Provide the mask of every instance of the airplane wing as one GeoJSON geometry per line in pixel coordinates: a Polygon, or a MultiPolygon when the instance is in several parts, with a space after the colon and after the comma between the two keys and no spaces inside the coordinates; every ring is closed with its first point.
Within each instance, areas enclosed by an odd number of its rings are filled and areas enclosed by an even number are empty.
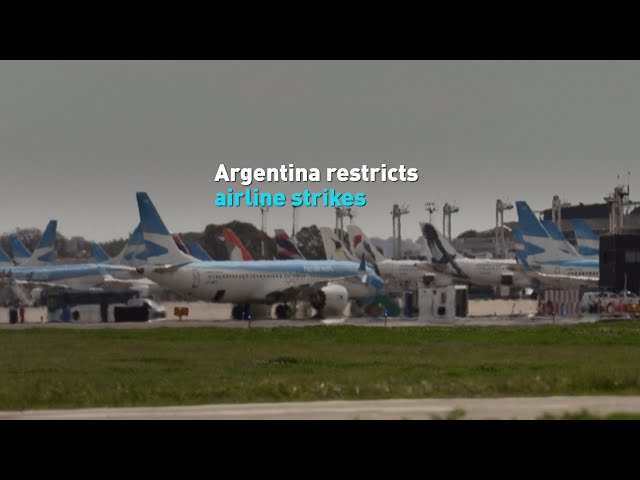
{"type": "Polygon", "coordinates": [[[577,288],[584,286],[592,288],[598,286],[599,277],[578,276],[574,276],[559,274],[547,274],[534,270],[527,272],[529,276],[544,286],[564,288],[577,288]]]}

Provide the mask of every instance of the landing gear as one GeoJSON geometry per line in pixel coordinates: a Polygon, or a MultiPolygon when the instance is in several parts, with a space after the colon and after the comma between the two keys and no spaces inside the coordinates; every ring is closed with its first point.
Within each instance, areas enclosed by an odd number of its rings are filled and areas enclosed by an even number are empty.
{"type": "Polygon", "coordinates": [[[276,318],[282,320],[286,319],[290,319],[294,313],[292,308],[289,305],[285,304],[280,304],[278,305],[277,305],[275,310],[276,318]]]}
{"type": "Polygon", "coordinates": [[[232,309],[232,318],[235,320],[251,320],[250,308],[250,304],[235,304],[232,309]]]}
{"type": "Polygon", "coordinates": [[[351,300],[350,303],[350,307],[349,316],[354,318],[363,316],[365,312],[363,307],[359,302],[355,300],[351,300]]]}

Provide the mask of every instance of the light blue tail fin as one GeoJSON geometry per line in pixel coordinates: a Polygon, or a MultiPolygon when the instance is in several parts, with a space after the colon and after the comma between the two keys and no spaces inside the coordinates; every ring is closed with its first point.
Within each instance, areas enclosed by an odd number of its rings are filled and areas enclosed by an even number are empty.
{"type": "Polygon", "coordinates": [[[197,241],[192,241],[189,245],[189,249],[192,256],[199,260],[204,261],[212,261],[212,258],[210,256],[197,241]]]}
{"type": "Polygon", "coordinates": [[[556,225],[556,224],[549,220],[542,220],[541,222],[546,231],[548,232],[552,239],[556,241],[559,249],[569,255],[578,256],[578,251],[568,241],[564,235],[556,225]]]}
{"type": "Polygon", "coordinates": [[[512,231],[514,242],[515,251],[518,262],[521,263],[526,271],[531,271],[532,269],[529,264],[527,260],[529,253],[524,242],[522,233],[519,229],[513,228],[512,231]]]}
{"type": "Polygon", "coordinates": [[[590,257],[594,257],[599,256],[599,238],[587,224],[583,219],[574,219],[570,221],[575,234],[578,247],[578,252],[582,255],[590,257]]]}
{"type": "Polygon", "coordinates": [[[516,201],[516,207],[520,229],[522,233],[522,238],[529,251],[528,261],[530,265],[534,265],[551,261],[562,260],[576,260],[575,254],[567,253],[565,243],[554,239],[535,216],[526,202],[522,201],[516,201]]]}
{"type": "Polygon", "coordinates": [[[24,263],[31,257],[32,253],[24,245],[19,238],[17,234],[12,234],[9,239],[12,252],[15,262],[19,265],[24,263]]]}
{"type": "Polygon", "coordinates": [[[145,250],[146,262],[152,264],[168,264],[173,265],[195,262],[194,258],[182,252],[177,246],[173,237],[162,220],[147,193],[143,192],[137,192],[136,195],[140,219],[141,230],[145,243],[145,250]]]}
{"type": "Polygon", "coordinates": [[[23,265],[36,266],[52,265],[55,255],[55,245],[57,226],[57,220],[51,220],[47,225],[42,235],[31,256],[23,265]]]}
{"type": "Polygon", "coordinates": [[[111,258],[104,250],[101,246],[96,243],[91,243],[91,250],[92,258],[95,263],[103,263],[110,262],[111,258]]]}

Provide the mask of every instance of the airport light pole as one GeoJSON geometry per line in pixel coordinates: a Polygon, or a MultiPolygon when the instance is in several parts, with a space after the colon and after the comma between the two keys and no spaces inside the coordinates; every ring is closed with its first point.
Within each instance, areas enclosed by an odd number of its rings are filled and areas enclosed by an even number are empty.
{"type": "Polygon", "coordinates": [[[291,240],[295,239],[296,230],[297,222],[297,208],[299,207],[292,206],[293,211],[292,218],[292,229],[291,240]]]}
{"type": "Polygon", "coordinates": [[[391,211],[393,228],[393,254],[394,258],[403,258],[401,232],[401,216],[409,213],[409,208],[406,204],[401,207],[397,204],[394,204],[391,211]]]}
{"type": "Polygon", "coordinates": [[[505,258],[506,248],[504,234],[504,211],[513,209],[513,204],[498,199],[496,202],[496,216],[495,239],[495,250],[496,258],[505,258]]]}
{"type": "Polygon", "coordinates": [[[447,202],[443,207],[443,234],[447,237],[450,242],[451,240],[451,214],[459,212],[459,207],[452,205],[447,202]],[[448,224],[448,234],[446,227],[448,224]]]}
{"type": "MultiPolygon", "coordinates": [[[[261,215],[261,228],[262,232],[266,235],[266,215],[270,207],[266,206],[262,206],[260,207],[261,215]]],[[[265,246],[264,237],[261,242],[262,257],[264,258],[265,256],[265,246]]]]}
{"type": "Polygon", "coordinates": [[[438,210],[438,208],[434,202],[426,202],[425,205],[425,209],[429,214],[429,223],[432,223],[432,214],[438,210]]]}

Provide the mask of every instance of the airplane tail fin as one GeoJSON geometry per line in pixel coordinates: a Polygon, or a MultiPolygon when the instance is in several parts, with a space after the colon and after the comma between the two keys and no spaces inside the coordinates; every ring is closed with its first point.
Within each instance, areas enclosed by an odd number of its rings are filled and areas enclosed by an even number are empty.
{"type": "Polygon", "coordinates": [[[189,255],[189,251],[182,240],[178,234],[172,234],[172,237],[176,245],[179,249],[179,250],[188,255],[189,255]]]}
{"type": "Polygon", "coordinates": [[[43,233],[30,258],[25,263],[25,265],[35,266],[48,265],[52,263],[55,256],[55,245],[57,226],[57,220],[50,220],[43,233]]]}
{"type": "Polygon", "coordinates": [[[145,252],[145,244],[140,223],[138,224],[131,234],[124,248],[118,255],[109,261],[109,263],[126,265],[131,266],[138,266],[144,264],[146,259],[145,252]]]}
{"type": "Polygon", "coordinates": [[[320,231],[327,260],[358,261],[344,246],[342,242],[331,228],[327,227],[322,227],[318,230],[320,231]]]}
{"type": "Polygon", "coordinates": [[[433,263],[446,263],[451,259],[455,258],[458,254],[458,253],[451,243],[431,223],[421,222],[420,225],[422,234],[425,239],[432,258],[433,263]]]}
{"type": "Polygon", "coordinates": [[[222,231],[223,233],[223,238],[228,249],[230,259],[236,261],[252,261],[253,257],[252,256],[241,241],[230,228],[224,227],[222,231]]]}
{"type": "Polygon", "coordinates": [[[527,260],[529,253],[527,249],[526,245],[523,239],[523,235],[521,231],[517,228],[513,228],[512,231],[516,256],[518,262],[523,265],[524,269],[527,271],[531,271],[532,269],[527,260]]]}
{"type": "Polygon", "coordinates": [[[572,219],[571,224],[576,237],[578,248],[578,252],[582,255],[590,257],[594,257],[599,255],[599,238],[587,224],[583,219],[572,219]]]}
{"type": "Polygon", "coordinates": [[[9,267],[13,267],[14,265],[13,261],[11,259],[1,247],[0,250],[0,267],[5,268],[9,267]]]}
{"type": "Polygon", "coordinates": [[[523,240],[527,246],[529,253],[529,263],[537,263],[558,260],[571,260],[576,258],[574,254],[567,253],[566,249],[562,249],[562,244],[552,238],[541,222],[537,219],[527,203],[523,201],[517,201],[516,206],[518,218],[523,240]]]}
{"type": "Polygon", "coordinates": [[[275,229],[275,239],[277,247],[277,254],[276,258],[282,260],[293,259],[300,260],[304,260],[305,258],[298,248],[293,242],[288,235],[283,229],[275,229]]]}
{"type": "Polygon", "coordinates": [[[98,264],[102,263],[106,263],[110,261],[111,257],[107,254],[101,246],[96,243],[91,243],[91,252],[93,261],[98,264]]]}
{"type": "Polygon", "coordinates": [[[360,256],[364,253],[369,263],[376,264],[386,260],[385,256],[380,252],[378,250],[371,242],[364,232],[357,225],[347,225],[347,230],[351,244],[351,249],[354,255],[360,256]]]}
{"type": "Polygon", "coordinates": [[[189,245],[189,249],[192,256],[201,261],[212,261],[212,258],[210,256],[197,241],[193,240],[189,245]]]}
{"type": "Polygon", "coordinates": [[[579,254],[577,250],[568,241],[564,235],[556,225],[556,224],[549,220],[542,220],[542,224],[546,231],[548,232],[552,239],[556,241],[558,246],[562,252],[566,253],[573,256],[578,256],[579,254]]]}
{"type": "Polygon", "coordinates": [[[182,252],[178,247],[173,237],[159,215],[154,205],[146,192],[136,192],[140,221],[141,231],[144,239],[145,249],[144,255],[146,263],[157,264],[181,264],[194,262],[194,258],[182,252]]]}
{"type": "Polygon", "coordinates": [[[447,266],[453,270],[455,274],[463,277],[467,276],[456,260],[458,253],[453,246],[433,224],[421,221],[420,226],[423,237],[426,241],[428,250],[430,253],[431,263],[435,266],[447,266]]]}
{"type": "Polygon", "coordinates": [[[12,234],[9,238],[11,248],[14,260],[19,265],[23,264],[30,258],[32,254],[24,245],[19,238],[17,234],[12,234]]]}

